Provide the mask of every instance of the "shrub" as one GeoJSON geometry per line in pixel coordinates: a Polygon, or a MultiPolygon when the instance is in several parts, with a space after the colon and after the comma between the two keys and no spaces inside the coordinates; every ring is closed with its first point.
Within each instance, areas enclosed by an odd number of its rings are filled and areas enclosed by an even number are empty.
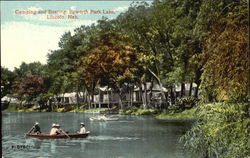
{"type": "Polygon", "coordinates": [[[17,111],[20,106],[20,104],[18,103],[10,103],[7,109],[6,109],[3,111],[9,112],[13,112],[17,111]]]}
{"type": "Polygon", "coordinates": [[[176,103],[169,106],[168,109],[173,112],[181,112],[185,110],[186,109],[190,109],[195,106],[197,105],[198,101],[198,99],[194,97],[182,97],[184,98],[180,98],[179,101],[178,99],[176,103]]]}
{"type": "Polygon", "coordinates": [[[133,107],[128,107],[124,109],[119,111],[120,114],[129,115],[130,115],[136,112],[138,109],[137,107],[131,106],[133,107]]]}
{"type": "Polygon", "coordinates": [[[131,115],[131,114],[134,115],[152,115],[157,114],[160,112],[156,109],[143,109],[135,107],[131,106],[133,107],[128,107],[123,110],[120,110],[119,114],[120,112],[120,114],[131,115]]]}
{"type": "Polygon", "coordinates": [[[204,157],[232,158],[243,158],[249,156],[248,138],[249,128],[248,128],[250,121],[248,117],[247,108],[247,104],[237,104],[221,103],[219,104],[210,104],[199,107],[197,111],[201,119],[182,137],[181,137],[180,141],[184,143],[184,147],[190,151],[194,153],[199,154],[204,157]]]}
{"type": "Polygon", "coordinates": [[[159,111],[155,109],[139,109],[133,114],[138,115],[154,115],[159,113],[159,111]]]}

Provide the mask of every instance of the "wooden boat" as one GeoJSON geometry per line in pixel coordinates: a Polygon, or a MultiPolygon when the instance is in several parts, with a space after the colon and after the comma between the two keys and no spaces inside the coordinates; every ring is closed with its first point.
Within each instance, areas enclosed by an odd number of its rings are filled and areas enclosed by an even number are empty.
{"type": "Polygon", "coordinates": [[[27,133],[26,136],[35,138],[44,139],[58,139],[73,138],[87,138],[85,137],[89,136],[90,132],[87,132],[83,134],[74,133],[70,133],[66,135],[64,134],[55,135],[45,134],[41,134],[27,133]]]}
{"type": "Polygon", "coordinates": [[[90,117],[89,119],[92,121],[115,121],[119,119],[120,118],[109,118],[95,117],[90,117]]]}

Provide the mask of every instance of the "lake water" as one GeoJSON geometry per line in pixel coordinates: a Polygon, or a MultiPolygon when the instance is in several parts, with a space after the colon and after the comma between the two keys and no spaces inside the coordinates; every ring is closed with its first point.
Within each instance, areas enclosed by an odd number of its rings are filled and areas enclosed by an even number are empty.
{"type": "Polygon", "coordinates": [[[183,121],[173,121],[159,120],[151,116],[138,116],[112,115],[109,117],[118,117],[119,121],[109,121],[105,122],[89,121],[89,117],[97,116],[97,114],[71,113],[39,113],[35,112],[29,113],[24,113],[16,112],[10,113],[2,112],[2,155],[6,158],[79,158],[160,158],[194,158],[187,153],[183,152],[182,145],[178,141],[179,137],[185,133],[191,126],[193,122],[183,121]],[[41,131],[44,133],[49,133],[52,123],[59,123],[64,131],[74,132],[79,130],[79,123],[84,121],[86,129],[90,131],[91,135],[89,137],[82,139],[50,139],[42,140],[34,138],[30,138],[24,137],[24,133],[28,132],[36,120],[40,123],[41,131]]]}

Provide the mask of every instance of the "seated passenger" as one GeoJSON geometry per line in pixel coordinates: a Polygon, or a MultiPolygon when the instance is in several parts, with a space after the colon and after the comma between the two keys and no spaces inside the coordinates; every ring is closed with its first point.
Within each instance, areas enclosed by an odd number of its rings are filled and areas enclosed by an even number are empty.
{"type": "Polygon", "coordinates": [[[107,119],[106,114],[103,115],[98,118],[100,119],[104,120],[107,119]]]}
{"type": "Polygon", "coordinates": [[[84,123],[80,123],[80,131],[76,133],[82,134],[86,133],[85,124],[84,123]]]}

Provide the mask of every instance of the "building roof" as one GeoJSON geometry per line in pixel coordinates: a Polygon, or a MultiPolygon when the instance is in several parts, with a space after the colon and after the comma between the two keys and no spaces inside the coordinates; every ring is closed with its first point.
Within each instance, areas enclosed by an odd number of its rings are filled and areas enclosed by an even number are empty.
{"type": "MultiPolygon", "coordinates": [[[[152,91],[161,91],[159,84],[154,84],[152,88],[152,91]]],[[[150,90],[152,83],[148,82],[146,84],[146,89],[149,90],[150,90]]],[[[163,92],[168,92],[167,88],[163,87],[162,88],[163,92]]],[[[142,89],[144,92],[145,88],[144,84],[142,84],[142,85],[142,89]]],[[[133,90],[135,91],[139,91],[139,87],[138,87],[133,90]]]]}
{"type": "MultiPolygon", "coordinates": [[[[62,96],[67,97],[76,97],[77,92],[76,94],[76,92],[72,92],[70,93],[66,93],[57,95],[60,97],[64,97],[62,96]]],[[[83,92],[79,92],[81,96],[82,94],[83,96],[83,92]]]]}

